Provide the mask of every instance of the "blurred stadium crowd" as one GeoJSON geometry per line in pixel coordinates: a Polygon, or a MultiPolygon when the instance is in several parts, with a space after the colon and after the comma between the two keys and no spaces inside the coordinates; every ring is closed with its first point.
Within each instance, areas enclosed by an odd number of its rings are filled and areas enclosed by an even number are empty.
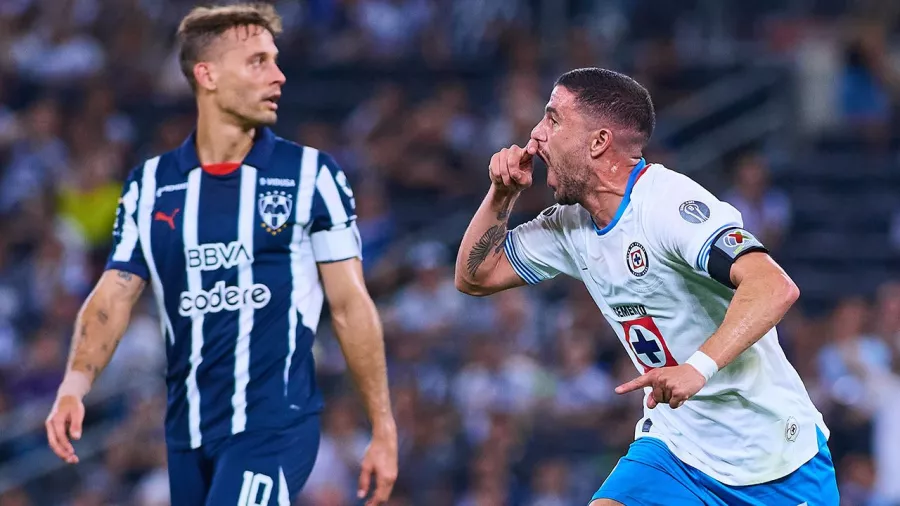
{"type": "MultiPolygon", "coordinates": [[[[832,430],[831,444],[846,505],[900,505],[900,412],[895,399],[900,386],[900,218],[897,150],[891,132],[897,121],[898,75],[892,68],[891,35],[897,35],[895,11],[854,32],[841,2],[730,2],[478,0],[288,0],[276,2],[286,21],[280,60],[288,77],[278,134],[329,151],[345,167],[356,193],[367,275],[385,323],[393,401],[400,430],[400,477],[392,504],[467,506],[584,504],[632,441],[641,395],[616,397],[613,387],[635,375],[634,368],[581,284],[566,279],[477,300],[456,292],[452,279],[453,256],[465,221],[487,188],[485,170],[492,151],[524,141],[540,116],[554,76],[577,66],[607,66],[628,72],[651,89],[665,130],[667,108],[733,70],[722,55],[729,51],[764,58],[797,51],[804,33],[865,33],[843,39],[837,65],[812,67],[818,49],[807,49],[797,66],[808,75],[828,71],[834,89],[806,113],[805,123],[820,121],[826,109],[851,131],[861,153],[887,161],[876,176],[893,191],[874,233],[887,257],[887,274],[866,291],[837,286],[814,307],[797,306],[779,327],[782,343],[832,430]]],[[[132,164],[178,145],[193,126],[191,94],[179,72],[172,34],[193,0],[1,0],[0,11],[0,506],[167,505],[168,493],[162,432],[164,351],[149,288],[115,357],[88,401],[88,419],[78,467],[63,468],[46,447],[41,424],[63,373],[73,319],[104,264],[121,183],[132,164]]],[[[318,463],[298,504],[313,506],[353,505],[357,467],[367,443],[365,420],[326,320],[321,325],[316,353],[327,404],[318,463]]],[[[779,255],[805,223],[795,193],[774,183],[790,182],[791,158],[761,148],[721,163],[712,189],[742,211],[746,225],[779,255]]],[[[548,205],[549,192],[537,187],[521,198],[514,221],[527,220],[548,205]]],[[[677,146],[660,143],[646,157],[652,162],[673,161],[677,146]]],[[[797,101],[811,100],[821,88],[810,85],[797,101]]],[[[892,2],[857,2],[878,10],[892,2]]],[[[802,177],[817,179],[815,166],[802,177]]]]}

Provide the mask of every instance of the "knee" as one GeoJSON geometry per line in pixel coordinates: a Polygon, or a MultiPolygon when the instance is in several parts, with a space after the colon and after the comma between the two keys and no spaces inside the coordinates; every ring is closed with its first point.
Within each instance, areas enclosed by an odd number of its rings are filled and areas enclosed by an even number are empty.
{"type": "Polygon", "coordinates": [[[623,504],[613,500],[609,499],[597,499],[592,501],[589,506],[624,506],[623,504]]]}

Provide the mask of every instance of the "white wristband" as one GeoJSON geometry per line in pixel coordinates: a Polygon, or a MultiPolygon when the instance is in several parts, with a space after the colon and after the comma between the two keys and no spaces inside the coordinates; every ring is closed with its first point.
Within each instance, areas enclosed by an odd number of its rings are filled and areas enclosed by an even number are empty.
{"type": "Polygon", "coordinates": [[[69,371],[65,376],[58,390],[58,397],[69,395],[74,396],[80,399],[84,397],[90,390],[92,382],[86,374],[78,371],[69,371]]]}
{"type": "Polygon", "coordinates": [[[705,380],[708,382],[713,375],[718,372],[719,369],[717,363],[710,357],[701,351],[697,350],[685,363],[692,366],[704,376],[705,380]]]}

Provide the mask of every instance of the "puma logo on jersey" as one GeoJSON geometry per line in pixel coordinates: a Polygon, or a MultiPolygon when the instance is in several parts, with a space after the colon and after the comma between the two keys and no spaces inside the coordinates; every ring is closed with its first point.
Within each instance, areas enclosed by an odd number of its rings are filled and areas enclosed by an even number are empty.
{"type": "Polygon", "coordinates": [[[175,230],[175,226],[174,219],[177,214],[181,209],[177,208],[169,215],[161,211],[157,211],[154,216],[154,220],[158,221],[162,221],[168,224],[171,230],[175,230]]]}

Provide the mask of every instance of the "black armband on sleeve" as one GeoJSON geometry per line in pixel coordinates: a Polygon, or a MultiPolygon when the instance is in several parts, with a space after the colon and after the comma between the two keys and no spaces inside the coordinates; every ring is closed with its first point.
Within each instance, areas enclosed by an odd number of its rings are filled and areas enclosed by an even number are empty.
{"type": "Polygon", "coordinates": [[[768,251],[757,238],[742,228],[733,227],[724,230],[716,236],[711,247],[707,267],[707,271],[711,277],[729,288],[736,289],[730,278],[731,265],[741,256],[752,251],[760,251],[768,253],[768,251]]]}

